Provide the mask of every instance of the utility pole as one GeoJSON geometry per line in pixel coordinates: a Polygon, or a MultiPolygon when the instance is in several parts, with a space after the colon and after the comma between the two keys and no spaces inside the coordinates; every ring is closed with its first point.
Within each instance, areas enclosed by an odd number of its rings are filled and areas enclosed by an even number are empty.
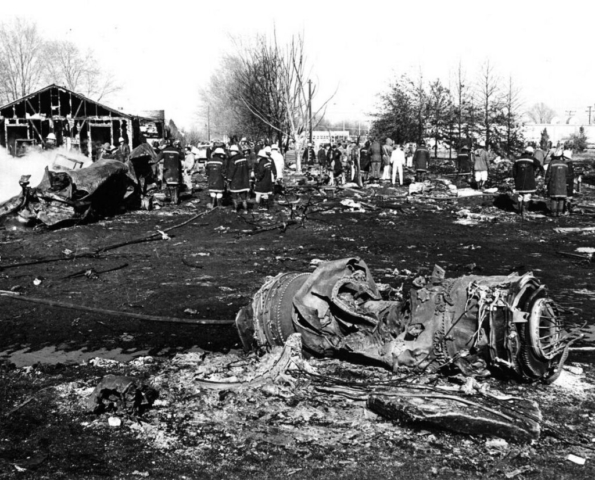
{"type": "Polygon", "coordinates": [[[591,125],[591,118],[592,106],[588,106],[587,109],[588,107],[587,113],[588,111],[588,117],[589,125],[591,125]]]}
{"type": "Polygon", "coordinates": [[[210,142],[210,105],[208,106],[207,115],[207,141],[210,142]]]}
{"type": "Polygon", "coordinates": [[[311,81],[310,78],[308,81],[309,97],[308,107],[309,111],[309,143],[313,144],[312,143],[312,135],[313,137],[312,130],[312,88],[311,81]]]}

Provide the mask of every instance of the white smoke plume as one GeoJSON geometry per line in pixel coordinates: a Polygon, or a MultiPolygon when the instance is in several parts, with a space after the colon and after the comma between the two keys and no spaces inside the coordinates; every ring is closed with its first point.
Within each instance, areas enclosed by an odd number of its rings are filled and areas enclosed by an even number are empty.
{"type": "Polygon", "coordinates": [[[51,170],[57,155],[63,155],[69,158],[74,158],[85,162],[84,166],[88,166],[91,162],[88,158],[77,152],[60,148],[53,150],[31,150],[23,157],[14,157],[9,154],[5,148],[0,147],[0,205],[21,192],[19,181],[22,175],[31,175],[30,184],[33,187],[37,186],[43,177],[45,167],[49,166],[51,170]]]}

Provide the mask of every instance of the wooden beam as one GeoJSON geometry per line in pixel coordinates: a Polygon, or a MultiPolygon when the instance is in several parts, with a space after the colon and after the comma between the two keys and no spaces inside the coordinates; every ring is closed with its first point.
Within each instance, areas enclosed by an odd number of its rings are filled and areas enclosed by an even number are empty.
{"type": "Polygon", "coordinates": [[[81,101],[74,116],[73,115],[73,120],[76,120],[81,109],[81,106],[82,108],[84,102],[81,99],[81,101]]]}
{"type": "Polygon", "coordinates": [[[45,143],[43,138],[40,132],[39,132],[32,119],[29,119],[29,121],[31,125],[39,137],[42,144],[44,144],[45,143]]]}
{"type": "Polygon", "coordinates": [[[30,99],[26,99],[27,104],[29,105],[35,114],[39,115],[39,112],[35,110],[35,109],[29,100],[30,99]]]}
{"type": "Polygon", "coordinates": [[[91,125],[89,122],[88,131],[88,153],[89,159],[93,160],[92,153],[92,148],[91,129],[91,125]]]}

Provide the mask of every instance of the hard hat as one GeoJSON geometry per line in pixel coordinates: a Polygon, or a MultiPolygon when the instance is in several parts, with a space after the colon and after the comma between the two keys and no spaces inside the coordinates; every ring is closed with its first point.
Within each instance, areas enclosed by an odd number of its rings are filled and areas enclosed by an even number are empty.
{"type": "Polygon", "coordinates": [[[564,152],[562,148],[557,148],[553,154],[554,157],[562,157],[564,152]]]}
{"type": "Polygon", "coordinates": [[[527,146],[524,150],[525,152],[530,153],[534,153],[534,148],[530,146],[527,146]]]}
{"type": "Polygon", "coordinates": [[[267,157],[267,153],[266,153],[265,149],[261,149],[258,153],[259,158],[260,157],[264,157],[265,158],[267,157]]]}
{"type": "Polygon", "coordinates": [[[56,140],[56,137],[54,133],[50,133],[50,135],[49,133],[46,139],[49,140],[56,140]]]}
{"type": "Polygon", "coordinates": [[[236,145],[232,145],[230,148],[230,152],[237,152],[239,153],[240,151],[238,146],[236,145]]]}
{"type": "Polygon", "coordinates": [[[272,152],[271,148],[270,146],[266,146],[264,150],[264,151],[266,155],[270,155],[272,152]]]}
{"type": "Polygon", "coordinates": [[[109,150],[111,149],[111,145],[108,143],[104,143],[106,144],[103,144],[102,148],[105,150],[109,150]]]}
{"type": "Polygon", "coordinates": [[[225,152],[222,147],[221,149],[220,147],[214,150],[213,155],[220,155],[225,156],[225,152]]]}
{"type": "Polygon", "coordinates": [[[123,137],[119,137],[118,142],[120,143],[125,142],[125,139],[123,137]]]}
{"type": "Polygon", "coordinates": [[[275,145],[272,145],[271,149],[274,150],[279,150],[279,148],[277,144],[273,144],[275,145]]]}

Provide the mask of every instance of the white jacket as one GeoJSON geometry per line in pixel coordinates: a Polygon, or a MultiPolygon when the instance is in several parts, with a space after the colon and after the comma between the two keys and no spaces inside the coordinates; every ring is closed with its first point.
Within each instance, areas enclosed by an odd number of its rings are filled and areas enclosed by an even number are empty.
{"type": "Polygon", "coordinates": [[[391,164],[394,165],[405,165],[406,162],[405,153],[404,151],[397,147],[392,153],[391,158],[391,164]]]}
{"type": "Polygon", "coordinates": [[[276,168],[277,174],[276,178],[279,179],[283,179],[284,161],[283,155],[278,151],[274,149],[271,154],[271,158],[274,162],[276,168]]]}

